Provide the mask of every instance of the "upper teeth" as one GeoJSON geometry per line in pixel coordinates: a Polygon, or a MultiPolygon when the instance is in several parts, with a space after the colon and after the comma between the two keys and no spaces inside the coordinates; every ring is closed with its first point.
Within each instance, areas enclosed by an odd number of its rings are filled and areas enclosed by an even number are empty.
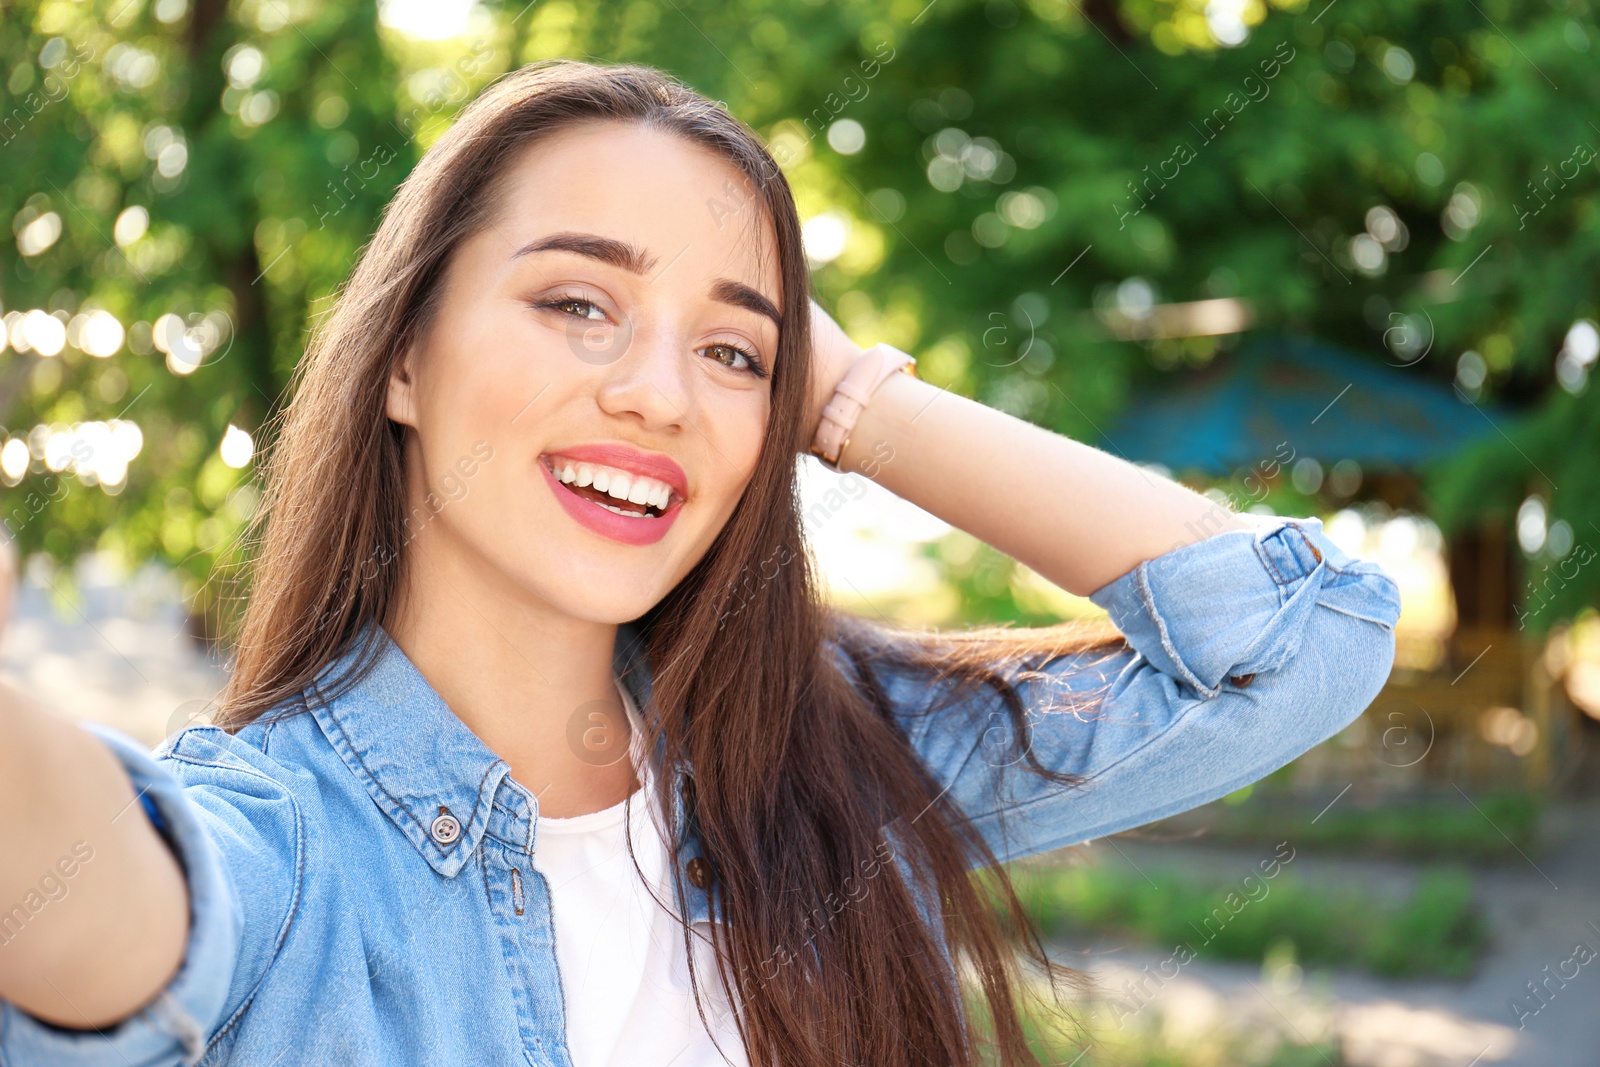
{"type": "Polygon", "coordinates": [[[615,498],[664,510],[670,502],[673,492],[671,485],[652,478],[601,465],[554,458],[550,461],[552,471],[561,482],[582,487],[590,486],[615,498]]]}

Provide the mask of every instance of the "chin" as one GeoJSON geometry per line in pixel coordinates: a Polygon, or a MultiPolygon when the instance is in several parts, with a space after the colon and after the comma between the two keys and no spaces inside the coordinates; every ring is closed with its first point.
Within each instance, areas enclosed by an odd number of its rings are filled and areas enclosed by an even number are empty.
{"type": "Polygon", "coordinates": [[[596,595],[592,589],[580,588],[564,588],[550,597],[550,604],[558,613],[591,623],[620,625],[638,618],[657,604],[665,593],[655,596],[640,596],[637,584],[631,591],[619,590],[613,595],[596,595]]]}
{"type": "Polygon", "coordinates": [[[631,559],[601,550],[574,549],[570,544],[530,556],[526,552],[514,558],[514,571],[506,577],[555,613],[590,622],[619,624],[638,618],[665,597],[674,583],[659,560],[631,559]]]}

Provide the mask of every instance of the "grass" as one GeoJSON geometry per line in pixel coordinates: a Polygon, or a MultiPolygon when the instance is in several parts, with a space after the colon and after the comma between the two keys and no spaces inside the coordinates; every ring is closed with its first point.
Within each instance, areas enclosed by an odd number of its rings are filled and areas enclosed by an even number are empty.
{"type": "Polygon", "coordinates": [[[1242,793],[1168,822],[1173,826],[1204,826],[1206,840],[1221,843],[1254,843],[1287,840],[1311,850],[1356,852],[1411,860],[1473,863],[1520,860],[1519,849],[1526,853],[1536,849],[1543,802],[1525,791],[1504,790],[1484,794],[1472,803],[1456,800],[1388,804],[1366,808],[1346,802],[1322,814],[1283,803],[1266,790],[1242,793]]]}
{"type": "Polygon", "coordinates": [[[1380,901],[1363,892],[1319,888],[1297,881],[1292,872],[1281,870],[1270,880],[1259,875],[1231,884],[1206,883],[1165,871],[1149,877],[1115,866],[1012,869],[1019,897],[1049,937],[1121,934],[1176,952],[1184,947],[1198,959],[1261,961],[1270,947],[1287,940],[1301,964],[1354,967],[1385,977],[1442,976],[1456,978],[1469,976],[1486,946],[1486,930],[1467,875],[1455,869],[1425,872],[1409,900],[1380,901]]]}
{"type": "MultiPolygon", "coordinates": [[[[1346,1063],[1330,1018],[1320,1006],[1282,997],[1267,1015],[1220,1006],[1211,1014],[1183,1011],[1170,1015],[1165,1005],[1151,1004],[1150,1009],[1119,1020],[1104,1001],[1081,1000],[1065,1006],[1049,1003],[1042,988],[1021,999],[1019,1019],[1028,1045],[1042,1063],[1068,1067],[1284,1067],[1341,1067],[1346,1063]]],[[[993,1034],[974,986],[965,990],[975,1024],[977,1061],[985,1067],[998,1067],[997,1056],[986,1042],[993,1034]]]]}

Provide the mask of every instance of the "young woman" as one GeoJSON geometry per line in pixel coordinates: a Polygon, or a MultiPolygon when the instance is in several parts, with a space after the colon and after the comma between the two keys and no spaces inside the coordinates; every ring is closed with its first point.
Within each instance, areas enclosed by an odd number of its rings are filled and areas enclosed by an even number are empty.
{"type": "Polygon", "coordinates": [[[9,700],[1,709],[0,1060],[7,1064],[470,1065],[969,1065],[989,1043],[1002,1063],[1033,1063],[1015,1007],[1024,979],[1018,948],[1044,958],[1005,879],[976,871],[1176,814],[1257,780],[1353,721],[1386,680],[1398,592],[1380,568],[1342,555],[1314,521],[1241,517],[1166,479],[917,379],[890,348],[859,349],[812,301],[791,191],[755,135],[717,106],[650,68],[558,62],[523,68],[486,90],[409,175],[308,352],[268,463],[265,523],[220,725],[182,730],[151,756],[111,731],[78,729],[9,700]],[[822,606],[801,537],[796,462],[813,448],[1104,606],[1119,633],[1056,628],[929,635],[856,620],[822,606]]]}

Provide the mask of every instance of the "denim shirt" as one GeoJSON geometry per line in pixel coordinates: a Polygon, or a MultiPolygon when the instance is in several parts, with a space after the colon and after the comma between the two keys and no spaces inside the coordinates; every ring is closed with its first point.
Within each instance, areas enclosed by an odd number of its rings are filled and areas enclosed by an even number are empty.
{"type": "MultiPolygon", "coordinates": [[[[315,683],[301,697],[306,712],[230,733],[211,727],[186,728],[150,754],[116,732],[94,726],[150,801],[186,873],[192,909],[187,955],[171,984],[141,1012],[105,1032],[62,1031],[0,1003],[0,1064],[165,1067],[180,1064],[503,1067],[513,1063],[570,1067],[548,890],[530,866],[539,830],[538,801],[452,712],[388,635],[377,629],[380,658],[362,682],[331,701],[315,683]]],[[[890,670],[881,680],[895,715],[936,779],[1003,862],[1122,831],[1207,803],[1263,777],[1344,728],[1366,708],[1389,676],[1400,604],[1396,584],[1378,565],[1348,557],[1326,538],[1318,519],[1249,518],[1252,530],[1224,532],[1141,564],[1093,594],[1132,646],[1111,654],[1058,656],[1020,684],[1035,752],[1045,766],[1084,777],[1077,789],[1048,783],[996,745],[994,725],[980,715],[920,714],[934,699],[929,679],[890,670]],[[1060,691],[1104,694],[1094,714],[1030,714],[1053,703],[1060,691]]],[[[619,628],[615,668],[644,714],[650,714],[650,673],[632,624],[619,628]]],[[[692,766],[672,770],[677,857],[685,865],[701,854],[698,834],[683,824],[683,788],[692,766]]],[[[707,889],[685,877],[673,904],[690,923],[714,922],[707,889]]]]}

